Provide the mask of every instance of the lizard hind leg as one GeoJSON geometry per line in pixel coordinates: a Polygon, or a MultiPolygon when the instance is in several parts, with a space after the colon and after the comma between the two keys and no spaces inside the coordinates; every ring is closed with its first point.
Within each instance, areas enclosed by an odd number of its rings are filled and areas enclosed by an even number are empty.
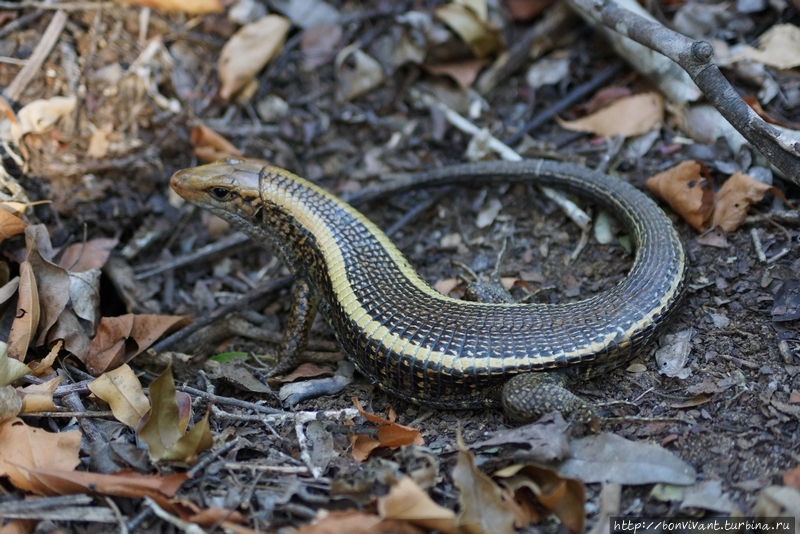
{"type": "Polygon", "coordinates": [[[320,296],[306,279],[298,278],[295,282],[292,297],[292,303],[289,318],[283,337],[278,355],[277,365],[266,375],[270,377],[281,375],[296,368],[302,361],[303,355],[308,343],[310,331],[320,305],[320,296]]]}
{"type": "Polygon", "coordinates": [[[599,430],[599,416],[594,407],[584,400],[570,392],[566,387],[568,380],[563,372],[555,371],[547,372],[532,372],[515,375],[504,385],[501,396],[501,400],[504,412],[510,419],[520,422],[532,422],[553,411],[559,411],[568,421],[587,425],[594,430],[599,430]]]}

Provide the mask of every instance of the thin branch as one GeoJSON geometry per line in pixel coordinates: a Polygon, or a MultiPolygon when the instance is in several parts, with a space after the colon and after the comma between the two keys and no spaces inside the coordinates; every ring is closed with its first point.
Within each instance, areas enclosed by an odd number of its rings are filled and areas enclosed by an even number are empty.
{"type": "Polygon", "coordinates": [[[800,143],[764,122],[744,101],[726,79],[713,61],[713,48],[706,41],[696,41],[669,29],[657,22],[646,18],[622,7],[613,0],[570,0],[576,6],[588,16],[620,34],[671,59],[687,72],[709,101],[742,135],[791,181],[800,185],[800,143]]]}

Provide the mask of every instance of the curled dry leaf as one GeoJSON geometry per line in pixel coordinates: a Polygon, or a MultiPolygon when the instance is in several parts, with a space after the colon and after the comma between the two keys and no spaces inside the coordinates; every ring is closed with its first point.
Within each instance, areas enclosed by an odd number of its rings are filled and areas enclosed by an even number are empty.
{"type": "Polygon", "coordinates": [[[210,448],[213,442],[208,422],[209,413],[188,432],[184,434],[187,418],[182,422],[171,367],[168,367],[157,379],[152,382],[149,389],[152,407],[147,420],[137,433],[140,439],[147,444],[150,457],[153,462],[164,461],[177,461],[190,464],[195,463],[199,453],[210,448]]]}
{"type": "Polygon", "coordinates": [[[459,501],[461,509],[458,519],[458,525],[461,530],[471,534],[481,534],[485,533],[500,534],[514,534],[515,510],[516,506],[511,501],[504,499],[502,490],[493,480],[478,470],[475,464],[474,455],[463,448],[463,443],[460,449],[457,462],[452,474],[454,484],[459,490],[459,501]]]}
{"type": "Polygon", "coordinates": [[[760,36],[758,48],[746,47],[742,53],[736,56],[733,60],[750,59],[780,69],[789,69],[800,66],[800,28],[790,23],[775,25],[760,36]]]}
{"type": "Polygon", "coordinates": [[[29,346],[39,322],[40,313],[39,300],[35,277],[30,262],[25,261],[20,264],[20,271],[19,294],[17,302],[17,312],[8,337],[8,356],[23,362],[29,346]]]}
{"type": "Polygon", "coordinates": [[[0,425],[11,419],[16,418],[22,408],[22,401],[15,388],[9,385],[4,386],[0,386],[0,425]]]}
{"type": "Polygon", "coordinates": [[[783,197],[779,191],[770,185],[760,182],[741,172],[737,172],[728,178],[716,194],[713,213],[711,219],[712,227],[718,227],[727,232],[735,230],[744,220],[751,205],[760,201],[768,191],[783,197]]]}
{"type": "Polygon", "coordinates": [[[235,146],[222,136],[204,125],[201,124],[194,127],[191,132],[191,142],[193,146],[193,153],[201,160],[207,162],[212,162],[218,159],[231,156],[242,156],[242,152],[238,150],[235,146]]]}
{"type": "Polygon", "coordinates": [[[34,346],[42,346],[47,339],[47,335],[56,322],[69,301],[70,295],[70,278],[67,271],[50,261],[52,251],[49,240],[49,235],[45,227],[40,224],[26,228],[26,240],[28,244],[27,260],[30,264],[35,276],[40,308],[40,318],[38,327],[39,335],[34,346]]]}
{"type": "Polygon", "coordinates": [[[425,445],[419,430],[395,423],[393,418],[387,419],[365,411],[358,400],[354,397],[352,400],[357,410],[369,421],[378,425],[378,440],[365,435],[353,435],[349,436],[353,449],[352,453],[354,458],[359,461],[364,461],[368,458],[372,451],[379,447],[388,447],[392,449],[412,444],[425,445]]]}
{"type": "Polygon", "coordinates": [[[368,92],[383,83],[385,76],[383,69],[378,61],[359,49],[360,43],[356,42],[340,50],[335,59],[335,66],[338,83],[339,98],[350,101],[368,92]],[[352,56],[355,66],[351,68],[345,65],[345,61],[352,56]]]}
{"type": "Polygon", "coordinates": [[[407,521],[412,524],[430,530],[435,530],[447,534],[457,532],[454,512],[435,503],[424,490],[419,487],[411,478],[406,476],[402,478],[390,489],[389,494],[378,499],[378,512],[381,518],[407,521]]]}
{"type": "Polygon", "coordinates": [[[475,56],[482,59],[497,51],[501,45],[501,39],[498,30],[480,19],[479,15],[469,8],[457,3],[451,3],[435,8],[435,14],[465,42],[475,56]]]}
{"type": "Polygon", "coordinates": [[[605,137],[621,136],[626,137],[638,136],[659,128],[663,121],[664,107],[663,97],[657,93],[651,92],[619,98],[609,105],[590,115],[574,121],[565,121],[556,117],[558,123],[562,128],[572,131],[588,132],[605,137]]]}
{"type": "Polygon", "coordinates": [[[95,395],[109,404],[116,419],[132,428],[136,428],[142,418],[150,408],[150,403],[146,396],[136,375],[128,365],[123,365],[114,370],[107,372],[88,384],[88,389],[95,395]]]}
{"type": "Polygon", "coordinates": [[[340,534],[344,533],[353,534],[424,534],[426,531],[403,521],[388,519],[383,519],[371,513],[353,510],[333,511],[319,518],[312,523],[304,526],[297,530],[297,534],[340,534]]]}
{"type": "Polygon", "coordinates": [[[42,99],[31,102],[18,111],[18,116],[22,135],[30,133],[42,133],[51,127],[62,117],[74,111],[77,104],[77,100],[76,96],[72,95],[67,97],[53,97],[47,100],[42,99]]]}
{"type": "Polygon", "coordinates": [[[119,2],[127,4],[140,5],[158,10],[183,12],[192,15],[196,15],[214,13],[221,13],[225,10],[222,0],[116,0],[119,2]]]}
{"type": "Polygon", "coordinates": [[[442,75],[447,76],[456,82],[461,90],[467,90],[474,82],[482,68],[488,63],[488,59],[473,59],[456,63],[452,63],[435,65],[422,65],[423,69],[434,75],[442,75]]]}
{"type": "Polygon", "coordinates": [[[285,42],[286,36],[291,25],[289,19],[276,15],[269,15],[244,26],[223,46],[218,63],[218,71],[221,82],[220,95],[223,99],[227,100],[253,79],[256,74],[273,58],[279,53],[285,42]]]}
{"type": "Polygon", "coordinates": [[[47,494],[36,488],[30,475],[30,469],[45,468],[59,469],[74,474],[73,470],[80,462],[78,455],[81,441],[81,432],[77,430],[55,434],[27,426],[21,419],[11,419],[0,424],[0,476],[6,476],[17,488],[40,495],[47,494]]]}
{"type": "Polygon", "coordinates": [[[46,411],[56,411],[57,409],[53,401],[53,393],[62,380],[61,375],[40,384],[32,384],[18,391],[22,396],[22,413],[28,413],[46,411]]]}
{"type": "Polygon", "coordinates": [[[579,480],[564,477],[553,468],[534,464],[510,466],[492,475],[513,497],[522,510],[528,511],[527,521],[521,526],[525,526],[528,522],[538,522],[540,514],[537,510],[543,508],[549,513],[554,514],[572,532],[583,533],[585,525],[585,487],[579,480]]]}
{"type": "Polygon", "coordinates": [[[41,360],[32,362],[29,365],[32,374],[39,377],[48,376],[54,372],[52,366],[61,350],[64,346],[63,340],[58,340],[50,346],[50,350],[46,357],[41,360]]]}
{"type": "Polygon", "coordinates": [[[108,369],[113,369],[127,362],[146,349],[160,337],[191,322],[191,318],[184,316],[168,316],[145,314],[141,315],[128,314],[117,317],[102,317],[96,335],[92,342],[84,362],[91,374],[98,376],[108,369]]]}
{"type": "Polygon", "coordinates": [[[20,234],[24,232],[27,226],[26,222],[22,221],[19,217],[0,207],[0,242],[6,239],[20,234]]]}
{"type": "Polygon", "coordinates": [[[665,201],[692,226],[699,231],[705,230],[713,208],[713,200],[714,196],[707,168],[697,161],[684,161],[676,166],[649,178],[646,183],[647,188],[654,194],[665,201]]]}
{"type": "Polygon", "coordinates": [[[7,354],[8,347],[6,343],[0,342],[0,387],[11,384],[31,372],[29,367],[17,359],[9,358],[7,354]]]}

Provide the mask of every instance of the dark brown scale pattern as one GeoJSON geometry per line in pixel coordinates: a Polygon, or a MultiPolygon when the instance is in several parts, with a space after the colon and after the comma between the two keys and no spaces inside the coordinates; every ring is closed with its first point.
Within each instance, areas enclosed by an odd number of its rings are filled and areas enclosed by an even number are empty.
{"type": "Polygon", "coordinates": [[[334,293],[325,254],[314,235],[301,227],[290,213],[282,213],[268,196],[262,194],[264,231],[270,233],[297,277],[308,277],[322,297],[321,311],[334,329],[345,351],[361,371],[390,392],[413,401],[446,408],[498,405],[500,388],[511,376],[531,371],[563,369],[574,379],[588,378],[625,363],[647,345],[676,308],[684,289],[684,282],[676,283],[686,268],[683,250],[670,222],[653,201],[625,182],[577,166],[545,161],[457,166],[405,178],[409,187],[463,182],[471,184],[492,182],[525,181],[565,188],[594,200],[613,210],[636,238],[637,255],[629,276],[612,290],[580,302],[560,305],[503,305],[472,303],[434,298],[407,277],[397,265],[405,260],[386,248],[340,201],[310,188],[303,182],[274,172],[261,178],[274,181],[288,195],[296,195],[303,203],[302,209],[316,213],[329,227],[344,258],[348,280],[365,311],[402,339],[389,350],[355,324],[358,318],[349,316],[334,293]],[[470,359],[464,370],[432,363],[425,358],[427,348],[470,359]],[[487,357],[506,358],[506,365],[487,369],[474,364],[487,357]],[[401,354],[406,343],[424,347],[416,354],[401,354]],[[633,326],[635,330],[629,338],[618,332],[633,326]],[[603,348],[595,353],[591,345],[603,342],[603,348]],[[660,311],[650,320],[646,316],[657,307],[660,311]],[[608,344],[603,341],[609,333],[617,333],[608,344]]]}

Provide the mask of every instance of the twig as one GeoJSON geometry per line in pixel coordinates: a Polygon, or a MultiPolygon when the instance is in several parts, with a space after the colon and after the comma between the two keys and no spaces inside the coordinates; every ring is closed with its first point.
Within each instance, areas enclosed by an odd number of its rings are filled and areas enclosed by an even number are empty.
{"type": "Polygon", "coordinates": [[[713,48],[708,42],[696,41],[669,29],[657,22],[646,18],[622,7],[613,0],[571,0],[584,14],[612,29],[618,33],[668,57],[684,69],[710,102],[741,134],[791,181],[800,185],[800,144],[766,123],[744,101],[725,78],[713,61],[713,48]]]}
{"type": "Polygon", "coordinates": [[[217,309],[164,339],[150,349],[157,353],[171,348],[175,344],[185,339],[202,328],[237,310],[245,309],[254,302],[273,293],[277,292],[289,286],[293,278],[288,276],[277,279],[268,281],[253,290],[248,294],[235,301],[217,309]]]}
{"type": "Polygon", "coordinates": [[[259,472],[273,472],[287,474],[309,474],[309,469],[305,466],[294,466],[272,465],[264,465],[254,464],[251,462],[229,462],[222,464],[223,468],[231,470],[259,472]]]}
{"type": "Polygon", "coordinates": [[[199,525],[184,521],[162,509],[151,497],[145,497],[144,502],[147,507],[151,509],[154,514],[161,519],[176,528],[189,534],[205,534],[205,532],[199,525]]]}
{"type": "Polygon", "coordinates": [[[750,228],[750,235],[753,242],[756,253],[758,258],[761,263],[766,263],[767,259],[765,254],[763,250],[762,244],[760,238],[758,234],[757,228],[750,228]]]}
{"type": "Polygon", "coordinates": [[[430,196],[427,200],[419,203],[413,207],[399,219],[388,228],[385,232],[387,236],[392,236],[401,229],[414,220],[421,214],[439,202],[445,196],[452,191],[452,187],[446,186],[430,196]]]}
{"type": "MultiPolygon", "coordinates": [[[[415,90],[411,92],[426,105],[437,108],[443,112],[450,123],[461,131],[473,135],[478,135],[482,131],[469,121],[430,95],[415,90]]],[[[571,219],[582,229],[589,229],[592,220],[579,207],[557,191],[547,187],[539,187],[543,194],[555,202],[565,213],[571,219]]],[[[508,161],[519,161],[524,159],[506,144],[491,135],[487,137],[487,146],[499,154],[502,159],[508,161]]]]}
{"type": "Polygon", "coordinates": [[[218,396],[189,386],[176,384],[176,389],[192,395],[198,396],[208,400],[209,402],[232,406],[252,411],[269,415],[282,415],[286,413],[281,410],[229,397],[218,396]]]}
{"type": "Polygon", "coordinates": [[[27,412],[18,414],[21,417],[41,417],[64,418],[74,418],[78,419],[87,418],[100,418],[115,417],[112,411],[63,411],[39,411],[37,412],[27,412]]]}
{"type": "Polygon", "coordinates": [[[27,25],[27,24],[35,21],[42,16],[44,12],[40,10],[38,10],[24,15],[6,24],[0,31],[0,39],[5,37],[27,25]]]}
{"type": "Polygon", "coordinates": [[[6,88],[3,92],[3,96],[9,101],[14,102],[18,101],[23,92],[35,75],[41,72],[41,66],[47,58],[58,40],[69,17],[64,10],[60,10],[55,13],[41,39],[28,59],[24,67],[19,71],[14,79],[6,88]]]}
{"type": "Polygon", "coordinates": [[[157,267],[139,273],[134,276],[134,280],[142,280],[161,273],[188,265],[193,264],[236,247],[252,242],[248,236],[240,232],[236,232],[213,243],[201,248],[190,254],[179,257],[167,262],[163,262],[157,267]]]}
{"type": "Polygon", "coordinates": [[[621,71],[621,64],[616,64],[606,68],[593,78],[569,92],[563,99],[538,114],[534,117],[524,126],[518,131],[504,140],[503,142],[508,145],[513,145],[519,142],[525,134],[545,124],[559,113],[565,110],[606,84],[611,80],[621,71]]]}
{"type": "Polygon", "coordinates": [[[239,439],[237,438],[226,443],[221,447],[202,457],[199,462],[188,471],[187,471],[188,478],[193,478],[212,463],[219,457],[225,454],[234,448],[239,444],[239,439]]]}
{"type": "Polygon", "coordinates": [[[0,9],[17,10],[32,8],[43,10],[56,10],[71,11],[86,10],[103,9],[114,4],[107,2],[85,2],[63,3],[36,2],[34,1],[10,2],[4,1],[0,3],[0,9]]]}

